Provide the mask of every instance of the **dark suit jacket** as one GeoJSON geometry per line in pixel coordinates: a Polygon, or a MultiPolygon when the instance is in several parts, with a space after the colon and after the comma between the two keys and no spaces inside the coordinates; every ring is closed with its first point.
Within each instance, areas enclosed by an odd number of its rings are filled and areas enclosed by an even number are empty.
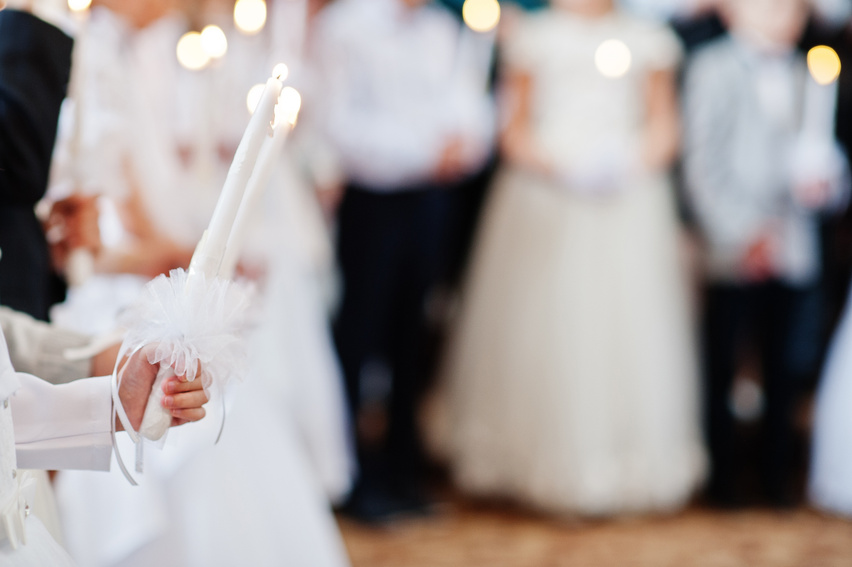
{"type": "Polygon", "coordinates": [[[59,110],[66,93],[71,63],[72,40],[56,28],[29,14],[4,9],[0,14],[0,253],[0,303],[43,319],[47,317],[50,275],[49,259],[44,234],[34,213],[34,206],[43,196],[46,190],[51,157],[55,140],[59,110]]]}

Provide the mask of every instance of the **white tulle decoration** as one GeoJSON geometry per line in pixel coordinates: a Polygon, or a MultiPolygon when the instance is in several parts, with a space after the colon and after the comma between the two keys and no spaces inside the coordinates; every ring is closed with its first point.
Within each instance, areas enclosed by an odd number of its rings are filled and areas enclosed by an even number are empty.
{"type": "Polygon", "coordinates": [[[200,378],[196,374],[200,366],[200,377],[205,392],[210,399],[220,394],[228,381],[243,378],[247,366],[245,345],[241,332],[245,325],[250,293],[245,287],[231,281],[206,277],[202,274],[189,274],[181,268],[170,272],[169,276],[161,275],[149,282],[138,302],[121,316],[121,323],[128,330],[122,346],[122,352],[132,352],[148,344],[158,345],[148,353],[148,362],[169,368],[159,373],[139,433],[148,439],[158,440],[165,434],[171,421],[170,413],[161,405],[163,394],[160,386],[163,379],[174,374],[185,375],[190,381],[200,378]]]}

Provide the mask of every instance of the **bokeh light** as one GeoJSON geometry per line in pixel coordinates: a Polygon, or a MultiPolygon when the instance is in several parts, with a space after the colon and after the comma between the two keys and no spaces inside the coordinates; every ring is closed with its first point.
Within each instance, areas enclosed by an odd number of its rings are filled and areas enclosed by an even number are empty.
{"type": "Polygon", "coordinates": [[[184,34],[178,42],[176,52],[179,63],[185,68],[191,70],[199,70],[205,67],[209,63],[210,58],[203,46],[202,36],[200,32],[191,31],[184,34]]]}
{"type": "Polygon", "coordinates": [[[301,97],[299,92],[292,87],[288,86],[282,89],[278,102],[276,117],[280,115],[280,117],[286,120],[292,125],[296,122],[301,105],[301,97]]]}
{"type": "Polygon", "coordinates": [[[68,0],[67,3],[69,9],[73,12],[82,12],[88,9],[91,4],[91,0],[68,0]]]}
{"type": "Polygon", "coordinates": [[[264,0],[237,0],[234,7],[234,21],[237,28],[242,32],[248,34],[254,34],[260,31],[264,27],[267,16],[267,8],[264,0]]]}
{"type": "Polygon", "coordinates": [[[626,44],[619,40],[611,39],[602,43],[597,49],[595,55],[595,63],[599,72],[606,77],[613,78],[623,77],[630,69],[632,61],[632,56],[630,51],[626,44]]]}
{"type": "Polygon", "coordinates": [[[207,25],[201,32],[201,43],[205,52],[210,58],[217,59],[222,57],[227,53],[228,45],[227,39],[222,29],[215,25],[207,25]]]}
{"type": "Polygon", "coordinates": [[[253,114],[259,102],[263,92],[265,84],[260,83],[251,87],[247,95],[246,102],[249,113],[253,114]]]}
{"type": "Polygon", "coordinates": [[[832,48],[822,45],[813,48],[808,52],[807,59],[809,69],[811,74],[815,81],[821,85],[828,85],[834,82],[839,76],[841,69],[841,61],[837,53],[832,48]]]}
{"type": "Polygon", "coordinates": [[[465,0],[462,11],[464,20],[468,27],[477,32],[483,33],[493,30],[498,24],[500,20],[501,10],[498,0],[465,0]]]}
{"type": "Polygon", "coordinates": [[[272,76],[276,78],[281,81],[285,81],[289,74],[289,69],[287,65],[283,63],[278,63],[273,69],[272,76]]]}

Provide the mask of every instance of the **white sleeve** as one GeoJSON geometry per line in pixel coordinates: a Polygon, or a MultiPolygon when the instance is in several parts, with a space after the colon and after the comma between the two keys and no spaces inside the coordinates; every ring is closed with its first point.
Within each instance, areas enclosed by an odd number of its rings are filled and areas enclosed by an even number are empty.
{"type": "Polygon", "coordinates": [[[330,25],[318,28],[313,50],[323,95],[320,112],[324,115],[324,131],[338,155],[346,174],[360,173],[366,168],[378,179],[387,178],[401,183],[410,178],[429,177],[439,161],[445,138],[445,134],[432,123],[431,116],[418,113],[395,111],[377,103],[373,95],[376,90],[388,88],[381,84],[373,84],[382,77],[375,77],[362,61],[367,55],[361,51],[359,41],[330,25]]]}
{"type": "Polygon", "coordinates": [[[0,307],[0,328],[5,336],[12,365],[18,371],[32,374],[55,384],[65,383],[89,376],[91,359],[71,361],[64,356],[65,349],[85,346],[91,343],[90,337],[38,321],[27,315],[4,307],[0,307]]]}
{"type": "Polygon", "coordinates": [[[112,414],[110,377],[84,379],[63,385],[54,385],[28,374],[17,373],[21,386],[11,398],[12,417],[14,426],[17,463],[20,468],[59,470],[64,469],[109,470],[112,446],[110,435],[112,414]]]}
{"type": "Polygon", "coordinates": [[[687,195],[710,246],[719,253],[731,258],[740,258],[762,228],[764,221],[759,204],[738,177],[732,166],[732,140],[735,135],[736,117],[732,110],[731,89],[725,82],[724,75],[714,72],[715,60],[699,56],[687,69],[684,91],[684,141],[683,158],[687,195]]]}

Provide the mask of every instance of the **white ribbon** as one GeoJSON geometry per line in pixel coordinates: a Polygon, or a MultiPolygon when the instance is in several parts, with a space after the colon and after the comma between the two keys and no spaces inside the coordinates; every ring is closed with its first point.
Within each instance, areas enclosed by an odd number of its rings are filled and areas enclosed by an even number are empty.
{"type": "Polygon", "coordinates": [[[25,519],[29,514],[29,509],[26,498],[26,492],[35,482],[35,476],[30,471],[18,471],[17,486],[0,501],[0,516],[2,520],[4,531],[12,549],[17,549],[20,544],[27,544],[25,519]]]}

